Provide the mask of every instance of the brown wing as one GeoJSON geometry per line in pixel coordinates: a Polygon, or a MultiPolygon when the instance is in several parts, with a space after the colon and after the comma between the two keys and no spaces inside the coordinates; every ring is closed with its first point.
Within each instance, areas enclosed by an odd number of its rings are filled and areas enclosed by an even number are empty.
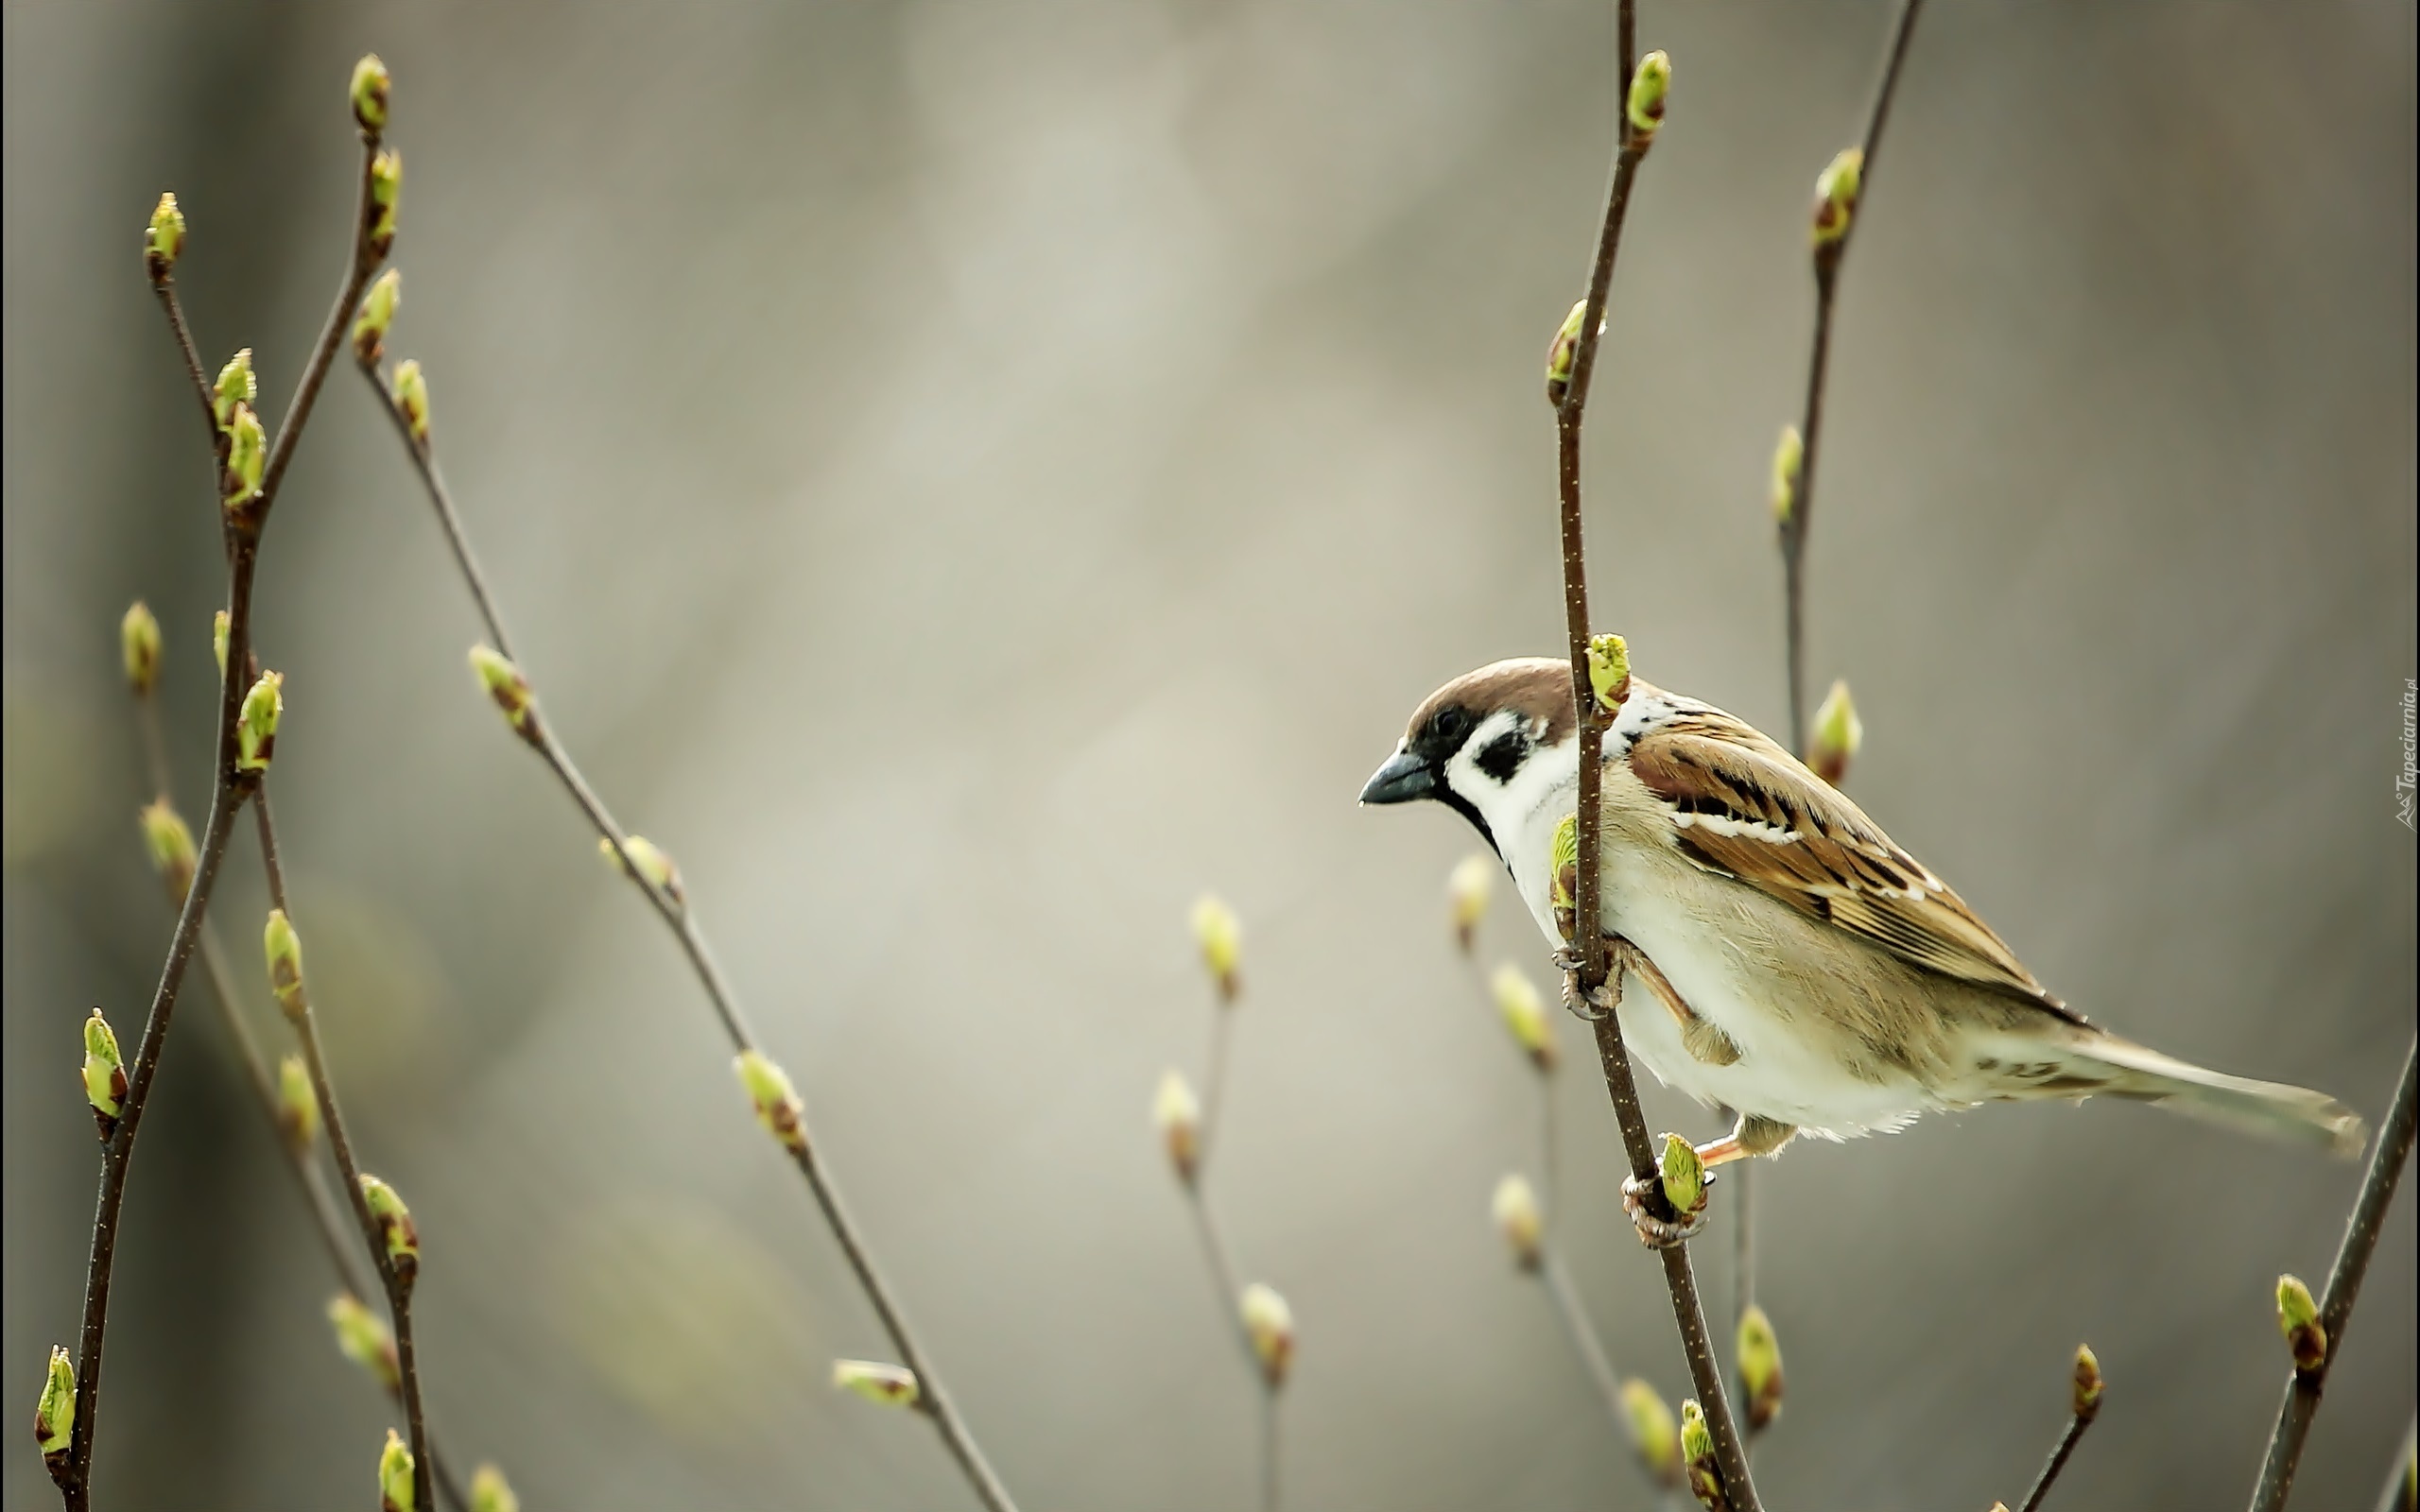
{"type": "Polygon", "coordinates": [[[1652,793],[1671,805],[1675,837],[1683,852],[1699,865],[1718,870],[1927,970],[2010,992],[2076,1019],[2036,981],[2002,941],[1948,886],[1896,844],[1856,805],[1754,729],[1718,710],[1690,709],[1638,739],[1628,753],[1631,769],[1652,793]]]}

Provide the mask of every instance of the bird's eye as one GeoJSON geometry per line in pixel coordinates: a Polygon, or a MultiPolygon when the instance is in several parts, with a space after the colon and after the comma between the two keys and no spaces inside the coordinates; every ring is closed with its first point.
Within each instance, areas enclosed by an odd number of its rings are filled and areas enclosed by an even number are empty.
{"type": "Polygon", "coordinates": [[[1432,725],[1432,731],[1440,741],[1457,745],[1468,734],[1470,720],[1466,712],[1458,707],[1450,707],[1439,713],[1432,725]]]}

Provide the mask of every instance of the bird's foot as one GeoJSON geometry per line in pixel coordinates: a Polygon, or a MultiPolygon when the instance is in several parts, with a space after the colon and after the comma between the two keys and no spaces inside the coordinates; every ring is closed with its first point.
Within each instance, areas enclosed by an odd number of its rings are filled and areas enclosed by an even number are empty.
{"type": "MultiPolygon", "coordinates": [[[[1622,1206],[1638,1231],[1643,1246],[1651,1249],[1669,1249],[1697,1236],[1705,1227],[1709,1206],[1706,1193],[1702,1192],[1695,1207],[1687,1212],[1677,1212],[1664,1194],[1660,1178],[1653,1177],[1642,1179],[1634,1177],[1623,1180],[1622,1206]]],[[[1709,1173],[1704,1185],[1710,1190],[1715,1178],[1709,1173]]]]}
{"type": "Polygon", "coordinates": [[[1563,1003],[1567,1012],[1587,1022],[1599,1022],[1612,1016],[1619,1006],[1622,997],[1623,956],[1615,950],[1618,938],[1608,936],[1607,975],[1595,988],[1583,989],[1581,985],[1582,956],[1568,946],[1560,947],[1553,953],[1553,962],[1563,973],[1563,1003]]]}

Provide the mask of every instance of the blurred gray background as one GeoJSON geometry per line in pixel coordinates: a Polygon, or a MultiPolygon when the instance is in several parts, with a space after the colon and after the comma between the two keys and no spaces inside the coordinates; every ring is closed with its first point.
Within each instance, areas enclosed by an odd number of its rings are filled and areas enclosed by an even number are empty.
{"type": "MultiPolygon", "coordinates": [[[[73,1339],[97,1160],[73,1074],[77,1021],[101,1003],[130,1036],[170,925],[132,811],[144,794],[115,665],[114,621],[146,596],[169,630],[166,711],[189,815],[207,765],[213,504],[182,379],[142,278],[137,233],[157,193],[177,192],[192,222],[179,270],[206,354],[250,344],[278,412],[337,281],[353,137],[342,106],[348,70],[374,48],[394,67],[393,137],[408,162],[393,344],[427,362],[443,460],[555,722],[625,818],[676,856],[772,1050],[796,1072],[835,1165],[966,1415],[1028,1508],[1231,1508],[1253,1495],[1254,1404],[1146,1116],[1165,1066],[1200,1073],[1211,1010],[1184,932],[1198,892],[1233,900],[1249,930],[1233,1085],[1211,1190],[1245,1268],[1293,1300],[1298,1375],[1285,1399],[1289,1503],[1300,1509],[1647,1506],[1646,1494],[1560,1334],[1486,1221],[1502,1171],[1535,1165],[1533,1092],[1444,921],[1443,885],[1474,838],[1444,812],[1357,812],[1356,790],[1420,696],[1451,674],[1561,643],[1543,352],[1580,291],[1615,107],[1608,4],[931,3],[745,6],[9,4],[6,9],[6,1401],[26,1406],[51,1341],[73,1339]]],[[[2414,1023],[2414,840],[2394,819],[2399,698],[2414,670],[2414,20],[2405,5],[1941,5],[1913,46],[1842,297],[1812,557],[1809,677],[1852,678],[1869,728],[1850,786],[1902,842],[1957,884],[2039,974],[2125,1032],[2223,1068],[2313,1085],[2376,1118],[2414,1023]]],[[[426,1242],[418,1312],[435,1419],[457,1455],[503,1460],[531,1507],[948,1508],[971,1504],[927,1430],[825,1383],[833,1355],[884,1351],[793,1174],[747,1118],[725,1049],[669,942],[475,691],[470,609],[391,435],[341,368],[269,532],[258,615],[265,656],[288,673],[281,820],[340,1084],[366,1160],[410,1197],[426,1242]]],[[[1796,1148],[1763,1180],[1765,1287],[1792,1395],[1758,1455],[1777,1507],[1976,1508],[2017,1497],[2063,1421],[2068,1352],[2089,1339],[2113,1383],[2058,1505],[2239,1503],[2284,1374],[2269,1290],[2280,1270],[2318,1281],[2357,1170],[2129,1106],[2003,1108],[1848,1146],[1796,1148]]],[[[1776,729],[1784,718],[1767,462],[1777,424],[1797,413],[1811,302],[1802,219],[1816,171],[1855,134],[1890,16],[1885,3],[1643,6],[1642,43],[1670,49],[1671,118],[1642,177],[1588,441],[1599,622],[1629,634],[1642,672],[1776,729]]],[[[113,1507],[362,1505],[389,1410],[326,1342],[330,1280],[210,1010],[179,1019],[127,1211],[98,1477],[113,1507]]],[[[2414,1208],[2399,1201],[2321,1418],[2299,1506],[2366,1506],[2414,1403],[2414,1208]]],[[[1676,1396],[1686,1381],[1657,1271],[1619,1217],[1616,1142],[1575,1023],[1564,1242],[1618,1366],[1676,1396]]],[[[264,906],[247,846],[216,910],[251,980],[264,906]]],[[[49,1504],[23,1439],[0,1458],[9,1507],[49,1504]]],[[[1541,971],[1543,946],[1503,908],[1481,943],[1541,971]]],[[[1700,1248],[1726,1337],[1729,1228],[1700,1248]]],[[[1712,1115],[1650,1089],[1651,1118],[1702,1135],[1712,1115]]]]}

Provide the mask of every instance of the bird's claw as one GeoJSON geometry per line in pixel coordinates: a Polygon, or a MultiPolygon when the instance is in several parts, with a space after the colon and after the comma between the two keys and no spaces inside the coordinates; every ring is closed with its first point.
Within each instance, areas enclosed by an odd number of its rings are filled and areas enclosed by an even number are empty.
{"type": "MultiPolygon", "coordinates": [[[[1634,1177],[1625,1179],[1622,1185],[1622,1206],[1638,1231],[1643,1246],[1651,1249],[1668,1249],[1688,1241],[1702,1231],[1707,1220],[1708,1201],[1703,1192],[1695,1209],[1668,1219],[1656,1210],[1672,1211],[1663,1194],[1660,1179],[1652,1177],[1643,1179],[1634,1177]]],[[[1710,1173],[1705,1179],[1709,1190],[1715,1179],[1710,1173]]]]}
{"type": "Polygon", "coordinates": [[[1584,1022],[1599,1022],[1611,1016],[1620,1005],[1619,973],[1611,971],[1594,989],[1582,989],[1580,984],[1581,960],[1576,954],[1565,948],[1555,952],[1554,962],[1563,971],[1563,1005],[1569,1013],[1584,1022]]]}

